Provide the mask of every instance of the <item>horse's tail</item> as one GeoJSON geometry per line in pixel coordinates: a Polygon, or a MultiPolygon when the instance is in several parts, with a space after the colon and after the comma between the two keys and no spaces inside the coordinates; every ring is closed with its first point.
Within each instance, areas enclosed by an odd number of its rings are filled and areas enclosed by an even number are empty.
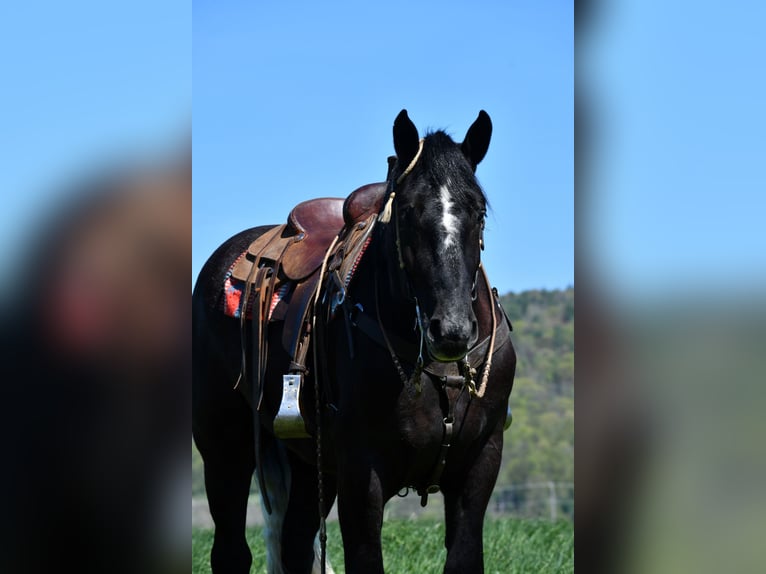
{"type": "MultiPolygon", "coordinates": [[[[262,475],[266,482],[266,486],[272,509],[271,514],[263,511],[264,525],[264,535],[267,551],[267,574],[283,574],[282,563],[282,556],[281,533],[288,504],[291,479],[291,470],[287,455],[286,448],[283,443],[267,433],[262,433],[263,446],[261,455],[262,475]]],[[[318,537],[314,543],[314,563],[311,574],[320,574],[321,570],[319,542],[318,537]]],[[[326,566],[326,574],[335,574],[328,560],[326,566]]],[[[258,480],[258,472],[255,479],[258,480]]],[[[263,508],[263,500],[260,507],[263,508]]]]}

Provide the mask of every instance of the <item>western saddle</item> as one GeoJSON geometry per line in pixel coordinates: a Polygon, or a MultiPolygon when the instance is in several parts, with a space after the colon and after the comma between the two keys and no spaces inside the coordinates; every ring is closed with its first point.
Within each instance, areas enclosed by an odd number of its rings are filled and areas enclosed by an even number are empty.
{"type": "Polygon", "coordinates": [[[326,270],[341,292],[346,288],[370,238],[386,191],[387,183],[373,183],[357,189],[346,198],[320,198],[302,202],[293,208],[286,223],[272,228],[255,240],[232,268],[231,277],[245,283],[243,310],[240,316],[242,331],[242,379],[245,375],[246,354],[245,333],[246,307],[251,304],[251,322],[253,358],[251,362],[252,397],[254,410],[260,408],[263,395],[263,381],[268,353],[267,334],[270,322],[283,321],[282,344],[291,359],[289,372],[283,376],[283,393],[281,405],[274,423],[275,434],[281,438],[308,437],[299,408],[300,390],[306,370],[306,361],[312,330],[312,311],[319,298],[326,270]],[[274,306],[274,295],[279,292],[288,304],[281,306],[278,312],[274,306]]]}

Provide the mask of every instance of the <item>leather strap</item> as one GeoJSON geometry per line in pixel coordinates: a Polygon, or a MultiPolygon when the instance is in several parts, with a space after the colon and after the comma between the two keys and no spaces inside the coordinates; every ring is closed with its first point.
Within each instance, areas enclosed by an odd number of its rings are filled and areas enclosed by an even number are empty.
{"type": "Polygon", "coordinates": [[[419,492],[421,496],[421,507],[427,506],[428,495],[438,492],[440,488],[440,480],[447,462],[447,455],[452,441],[454,426],[454,415],[455,407],[467,385],[463,384],[460,388],[460,391],[454,401],[451,401],[445,384],[441,389],[445,396],[448,404],[448,414],[443,420],[443,436],[442,443],[435,467],[428,482],[427,487],[419,492]]]}
{"type": "MultiPolygon", "coordinates": [[[[351,323],[381,347],[386,348],[386,344],[376,318],[367,313],[355,308],[351,323]]],[[[388,338],[397,355],[401,358],[404,363],[414,365],[418,352],[418,344],[404,339],[392,332],[387,332],[388,338]]],[[[489,335],[470,349],[467,356],[472,367],[476,367],[486,355],[490,342],[489,335]]],[[[510,340],[510,322],[507,320],[498,322],[496,340],[494,349],[495,353],[510,340]]],[[[453,367],[455,363],[445,363],[431,362],[423,370],[440,378],[448,375],[448,367],[453,367]]]]}
{"type": "MultiPolygon", "coordinates": [[[[255,272],[256,290],[253,304],[251,324],[252,334],[252,352],[253,362],[251,370],[251,402],[253,415],[254,435],[254,453],[260,491],[266,513],[271,514],[271,506],[266,486],[265,477],[261,462],[261,430],[259,405],[262,394],[262,377],[264,357],[261,344],[263,339],[264,326],[262,321],[263,313],[263,304],[264,282],[272,271],[270,268],[262,267],[255,272]]],[[[245,308],[248,303],[245,299],[245,308]]],[[[246,314],[244,308],[242,315],[246,314]]]]}
{"type": "Polygon", "coordinates": [[[254,454],[259,485],[264,508],[269,515],[272,509],[261,462],[261,436],[260,409],[264,393],[263,382],[266,369],[268,350],[267,336],[268,330],[268,315],[272,297],[278,276],[279,268],[287,246],[285,246],[278,258],[274,268],[264,266],[260,267],[261,255],[256,256],[247,278],[240,318],[242,361],[240,376],[235,387],[247,376],[247,361],[245,328],[248,306],[252,294],[253,301],[251,308],[251,331],[252,361],[250,370],[251,392],[250,397],[253,415],[254,447],[254,454]],[[255,293],[251,292],[255,287],[255,293]]]}

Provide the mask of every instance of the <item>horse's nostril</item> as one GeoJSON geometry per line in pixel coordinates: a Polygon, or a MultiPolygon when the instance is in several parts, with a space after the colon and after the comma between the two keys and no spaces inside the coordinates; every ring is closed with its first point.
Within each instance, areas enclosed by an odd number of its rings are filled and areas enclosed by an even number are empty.
{"type": "Polygon", "coordinates": [[[478,324],[476,320],[472,320],[471,331],[471,338],[474,339],[478,336],[478,324]]]}
{"type": "Polygon", "coordinates": [[[445,342],[462,344],[476,336],[478,329],[476,321],[472,321],[470,325],[470,335],[468,330],[468,326],[465,322],[445,321],[436,318],[432,318],[429,325],[428,332],[430,339],[434,342],[438,343],[445,342]]]}

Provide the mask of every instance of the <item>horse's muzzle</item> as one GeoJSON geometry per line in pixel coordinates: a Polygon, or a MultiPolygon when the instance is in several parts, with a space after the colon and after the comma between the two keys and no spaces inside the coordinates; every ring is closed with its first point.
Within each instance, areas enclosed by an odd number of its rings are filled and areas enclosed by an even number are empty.
{"type": "Polygon", "coordinates": [[[426,339],[429,352],[433,359],[442,362],[448,362],[461,360],[478,339],[478,324],[475,316],[472,311],[468,316],[461,318],[447,315],[443,316],[433,316],[429,322],[426,335],[426,339]]]}

